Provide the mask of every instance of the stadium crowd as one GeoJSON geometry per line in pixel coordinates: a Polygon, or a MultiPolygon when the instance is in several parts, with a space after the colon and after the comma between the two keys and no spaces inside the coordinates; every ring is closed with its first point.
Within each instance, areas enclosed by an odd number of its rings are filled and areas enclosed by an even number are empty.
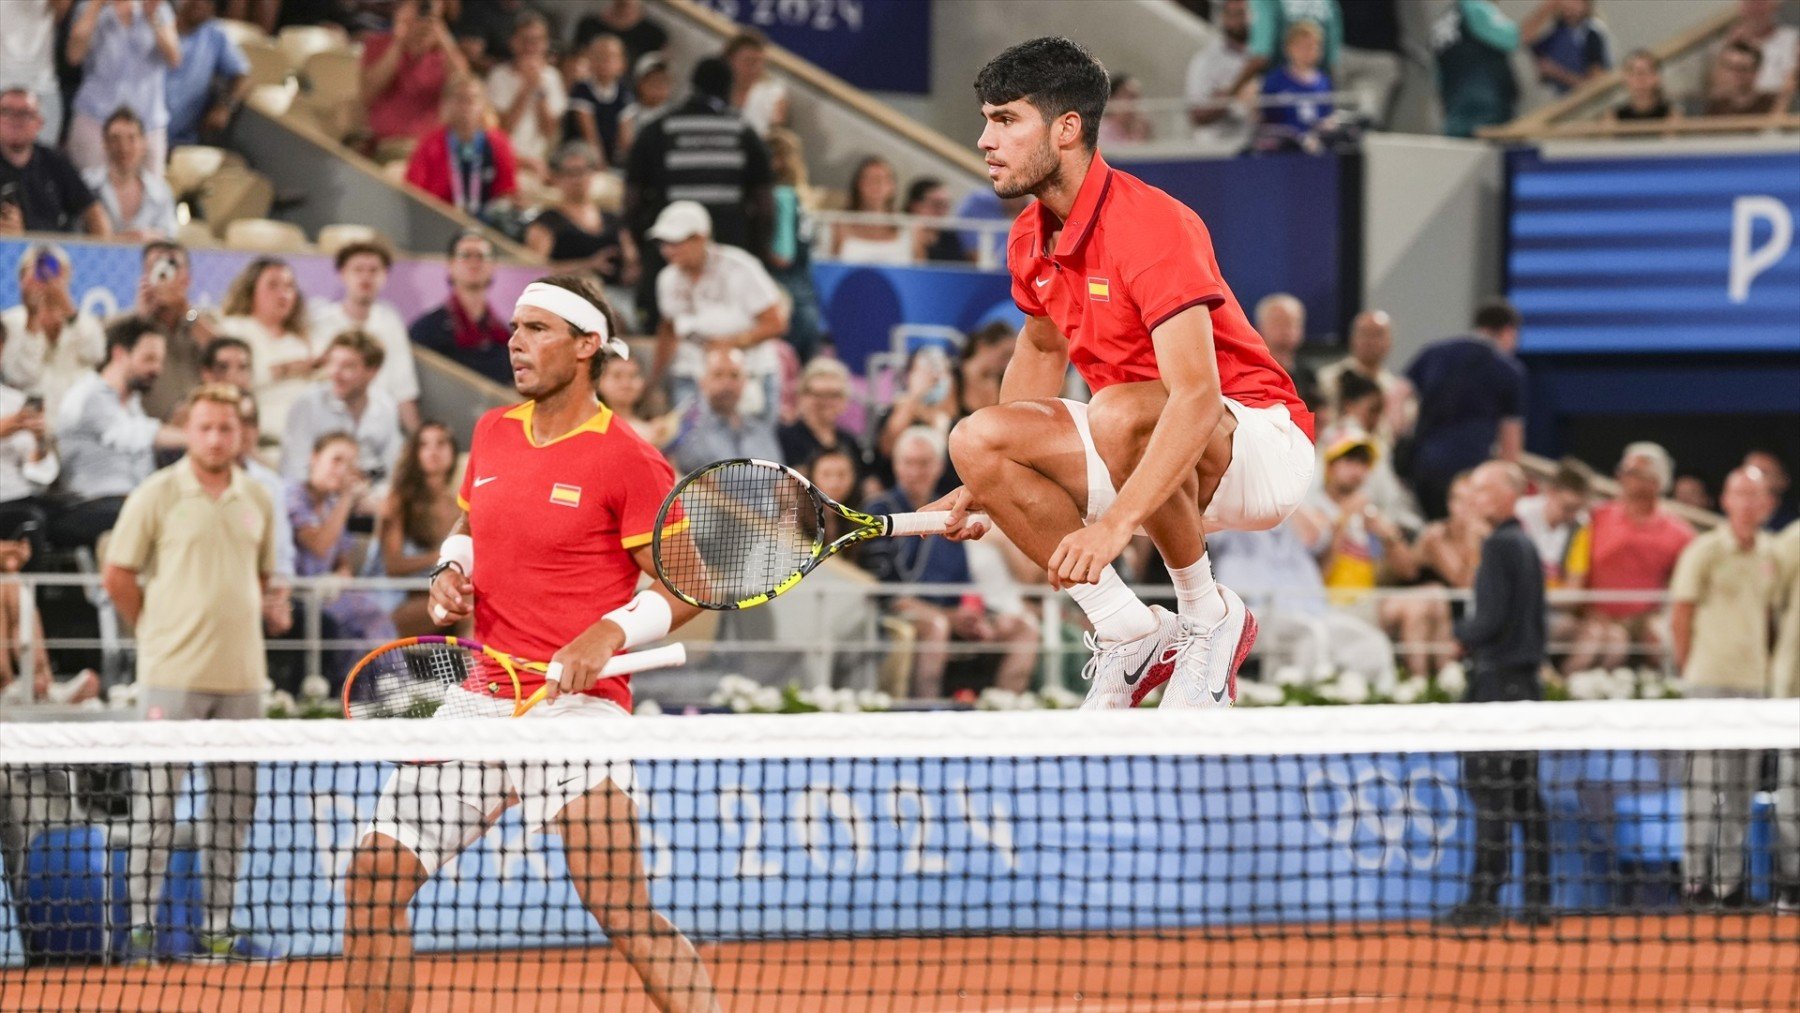
{"type": "MultiPolygon", "coordinates": [[[[844,220],[822,229],[811,214],[831,201],[809,185],[784,86],[767,72],[767,40],[747,30],[681,75],[665,52],[669,34],[634,0],[619,0],[569,26],[535,0],[288,3],[228,0],[222,12],[264,26],[333,20],[359,39],[368,123],[356,142],[378,157],[404,158],[409,181],[520,239],[557,270],[593,274],[654,338],[648,355],[609,363],[598,385],[604,400],[683,470],[734,455],[786,460],[850,505],[906,510],[955,485],[944,442],[957,420],[995,401],[1014,338],[1004,326],[917,348],[897,374],[856,377],[834,358],[807,269],[813,256],[867,264],[976,259],[973,238],[950,229],[844,220]],[[591,199],[600,173],[616,175],[625,195],[619,217],[591,199]]],[[[352,242],[333,251],[338,290],[303,292],[280,257],[251,260],[216,311],[193,305],[188,251],[172,240],[173,199],[159,172],[169,141],[217,136],[244,92],[245,60],[219,26],[215,0],[7,5],[0,34],[10,48],[0,83],[0,232],[82,231],[144,240],[137,305],[107,322],[75,307],[71,258],[53,243],[33,243],[16,264],[22,304],[0,311],[0,431],[8,482],[0,494],[0,526],[18,566],[49,551],[96,552],[133,490],[183,450],[188,393],[211,383],[239,388],[249,437],[239,456],[278,506],[281,552],[264,611],[273,635],[293,626],[282,577],[419,574],[454,515],[454,434],[421,418],[415,343],[510,386],[507,309],[489,301],[499,251],[478,231],[453,240],[444,304],[408,322],[381,295],[395,255],[380,242],[352,242]]],[[[1388,361],[1397,322],[1373,307],[1354,318],[1344,359],[1314,369],[1300,357],[1308,331],[1303,303],[1279,292],[1256,304],[1255,325],[1321,420],[1319,485],[1308,504],[1276,530],[1216,536],[1222,580],[1263,599],[1266,667],[1355,667],[1380,680],[1437,671],[1454,658],[1455,596],[1371,594],[1381,588],[1469,589],[1487,526],[1470,505],[1465,476],[1490,456],[1516,461],[1524,446],[1525,371],[1514,355],[1521,316],[1502,301],[1481,307],[1466,334],[1429,346],[1401,371],[1388,361]]],[[[1383,108],[1392,89],[1380,4],[1321,4],[1322,16],[1293,20],[1279,4],[1222,0],[1211,11],[1222,31],[1188,69],[1195,130],[1290,143],[1327,129],[1288,104],[1258,131],[1228,99],[1290,90],[1331,92],[1334,73],[1383,108]]],[[[1652,443],[1632,444],[1615,467],[1619,496],[1599,502],[1590,470],[1570,460],[1520,508],[1553,588],[1666,593],[1694,533],[1662,500],[1710,503],[1710,492],[1652,443]]],[[[896,596],[884,606],[920,643],[907,692],[941,696],[953,641],[992,644],[979,677],[1016,690],[1030,683],[1042,634],[1018,590],[1044,578],[998,537],[971,546],[933,539],[873,547],[854,561],[884,582],[966,584],[963,596],[896,596]]],[[[1587,0],[1548,0],[1517,27],[1484,0],[1458,0],[1456,46],[1530,44],[1545,81],[1564,91],[1612,62],[1606,32],[1587,0]]],[[[1657,601],[1602,601],[1558,611],[1554,631],[1564,672],[1659,657],[1680,640],[1657,601]]],[[[1718,56],[1706,108],[1747,87],[1765,111],[1790,101],[1800,37],[1762,0],[1748,0],[1718,56]]],[[[844,210],[1007,220],[1024,206],[979,189],[958,203],[941,179],[901,180],[885,158],[858,162],[841,196],[844,210]]],[[[346,591],[323,608],[328,635],[373,640],[426,629],[419,596],[346,591]]],[[[1633,54],[1620,118],[1644,118],[1662,98],[1648,54],[1633,54]]],[[[1122,76],[1102,136],[1123,143],[1149,138],[1122,76]]],[[[1768,493],[1771,525],[1788,487],[1779,459],[1753,450],[1743,473],[1768,493]]],[[[1154,553],[1140,543],[1123,564],[1133,579],[1161,584],[1154,553]]],[[[1482,90],[1445,71],[1445,109],[1473,109],[1450,85],[1482,90]]],[[[1509,119],[1512,101],[1499,101],[1465,126],[1509,119]]],[[[1743,551],[1793,554],[1799,528],[1778,544],[1743,551]]]]}

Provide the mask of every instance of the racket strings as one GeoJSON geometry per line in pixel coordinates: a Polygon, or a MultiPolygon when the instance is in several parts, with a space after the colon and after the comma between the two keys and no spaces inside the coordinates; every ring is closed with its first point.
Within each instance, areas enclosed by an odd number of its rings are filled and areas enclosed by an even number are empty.
{"type": "Polygon", "coordinates": [[[664,537],[661,548],[661,574],[673,590],[707,604],[727,606],[773,591],[779,584],[812,564],[821,540],[822,514],[807,488],[784,469],[751,462],[735,462],[696,475],[678,495],[688,526],[685,539],[664,537]]]}
{"type": "Polygon", "coordinates": [[[350,687],[347,711],[352,718],[490,717],[495,713],[492,705],[482,693],[454,692],[468,683],[471,675],[483,672],[483,657],[463,646],[447,644],[414,644],[391,648],[367,660],[350,687]]]}

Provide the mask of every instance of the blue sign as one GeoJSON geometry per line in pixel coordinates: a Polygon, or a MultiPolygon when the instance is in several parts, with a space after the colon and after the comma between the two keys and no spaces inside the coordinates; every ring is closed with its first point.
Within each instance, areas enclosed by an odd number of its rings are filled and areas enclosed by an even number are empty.
{"type": "Polygon", "coordinates": [[[1507,267],[1509,294],[1525,317],[1520,346],[1526,353],[1800,351],[1800,247],[1795,244],[1795,221],[1800,215],[1800,153],[1618,158],[1547,158],[1534,149],[1509,155],[1511,205],[1507,267]]]}
{"type": "Polygon", "coordinates": [[[1341,190],[1345,176],[1337,155],[1119,162],[1116,166],[1175,197],[1198,213],[1209,231],[1224,279],[1248,315],[1261,298],[1280,291],[1294,294],[1306,306],[1308,338],[1336,334],[1355,306],[1344,306],[1345,268],[1341,255],[1345,208],[1341,190]]]}
{"type": "Polygon", "coordinates": [[[890,349],[892,328],[901,325],[942,325],[969,332],[996,320],[1022,325],[1024,317],[1012,300],[1008,273],[950,266],[884,266],[815,262],[813,274],[820,305],[839,357],[853,372],[864,373],[867,356],[890,349]]]}
{"type": "Polygon", "coordinates": [[[930,93],[931,0],[698,0],[703,5],[745,26],[761,30],[775,43],[861,89],[922,94],[930,93]]]}

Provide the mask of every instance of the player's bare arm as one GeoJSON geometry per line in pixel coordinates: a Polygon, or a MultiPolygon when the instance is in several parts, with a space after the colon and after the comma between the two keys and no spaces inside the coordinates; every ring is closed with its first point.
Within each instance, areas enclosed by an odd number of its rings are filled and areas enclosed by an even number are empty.
{"type": "MultiPolygon", "coordinates": [[[[598,680],[607,661],[624,649],[628,634],[622,625],[613,618],[603,617],[555,654],[551,660],[552,666],[560,665],[561,679],[547,681],[547,696],[552,699],[563,693],[579,693],[590,689],[598,680]]],[[[648,544],[629,551],[636,565],[653,580],[648,590],[664,599],[669,610],[671,631],[687,623],[702,610],[678,599],[657,577],[652,549],[648,544]]]]}
{"type": "Polygon", "coordinates": [[[1014,353],[1003,374],[999,400],[1002,404],[1016,400],[1057,397],[1061,394],[1069,363],[1068,341],[1049,317],[1028,317],[1021,329],[1014,353]]]}
{"type": "Polygon", "coordinates": [[[1185,483],[1198,464],[1210,438],[1224,414],[1209,309],[1204,305],[1187,308],[1157,327],[1151,334],[1159,370],[1169,398],[1156,422],[1139,463],[1121,487],[1116,501],[1095,521],[1066,535],[1049,561],[1048,574],[1054,587],[1097,582],[1102,570],[1121,554],[1134,532],[1185,483]]]}

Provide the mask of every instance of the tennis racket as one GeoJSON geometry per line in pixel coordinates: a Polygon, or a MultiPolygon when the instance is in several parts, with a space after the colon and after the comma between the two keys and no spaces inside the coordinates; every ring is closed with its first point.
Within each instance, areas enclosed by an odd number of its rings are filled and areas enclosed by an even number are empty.
{"type": "MultiPolygon", "coordinates": [[[[549,668],[545,663],[523,660],[472,640],[450,636],[424,636],[395,640],[369,653],[351,671],[341,692],[344,715],[350,719],[520,716],[547,697],[547,684],[528,697],[522,691],[519,669],[543,673],[549,668]]],[[[685,646],[679,643],[615,656],[602,668],[603,679],[686,663],[685,646]]]]}
{"type": "MultiPolygon", "coordinates": [[[[801,474],[780,464],[752,459],[733,459],[714,463],[683,478],[664,500],[652,536],[653,557],[658,576],[674,595],[691,605],[710,610],[737,610],[761,605],[786,592],[828,558],[857,543],[879,537],[942,534],[950,513],[942,511],[873,515],[851,509],[823,494],[801,474]],[[827,542],[829,516],[847,521],[850,529],[827,542]]],[[[968,521],[987,523],[986,515],[971,514],[968,521]]]]}

